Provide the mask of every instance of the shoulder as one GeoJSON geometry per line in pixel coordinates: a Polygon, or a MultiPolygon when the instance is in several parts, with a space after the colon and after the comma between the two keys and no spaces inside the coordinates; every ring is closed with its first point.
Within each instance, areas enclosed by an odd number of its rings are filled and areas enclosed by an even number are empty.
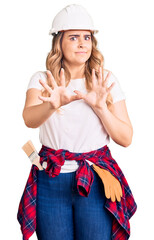
{"type": "Polygon", "coordinates": [[[103,70],[104,76],[104,81],[106,77],[109,72],[111,73],[110,78],[108,80],[108,87],[114,82],[115,82],[115,86],[119,86],[120,88],[120,83],[118,79],[114,73],[110,70],[105,69],[103,70]]]}
{"type": "Polygon", "coordinates": [[[46,71],[38,71],[34,73],[31,77],[28,85],[27,90],[31,88],[35,88],[41,90],[44,88],[42,86],[39,82],[40,79],[44,81],[45,83],[47,80],[46,71]]]}
{"type": "Polygon", "coordinates": [[[43,78],[43,80],[47,80],[45,79],[47,78],[46,71],[38,71],[34,73],[31,77],[31,80],[33,78],[37,79],[38,78],[43,78]]]}
{"type": "Polygon", "coordinates": [[[112,82],[110,83],[114,82],[118,82],[118,81],[116,77],[111,70],[105,69],[103,69],[104,77],[105,79],[107,75],[110,71],[111,74],[109,80],[109,82],[112,82]]]}
{"type": "Polygon", "coordinates": [[[122,88],[121,89],[121,85],[119,81],[115,75],[114,75],[112,71],[105,69],[104,70],[104,81],[106,77],[109,72],[111,72],[110,78],[108,79],[107,83],[107,87],[111,87],[110,86],[113,82],[115,83],[113,87],[110,92],[112,96],[113,100],[113,103],[123,100],[127,99],[126,98],[125,94],[122,88]]]}

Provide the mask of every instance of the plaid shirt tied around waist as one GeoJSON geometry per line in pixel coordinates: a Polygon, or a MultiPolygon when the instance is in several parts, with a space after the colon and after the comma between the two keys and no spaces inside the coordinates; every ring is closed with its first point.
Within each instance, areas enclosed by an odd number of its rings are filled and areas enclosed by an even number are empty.
{"type": "MultiPolygon", "coordinates": [[[[109,149],[107,145],[101,148],[89,152],[81,153],[70,152],[64,149],[55,150],[47,147],[43,145],[39,153],[40,157],[40,163],[47,162],[47,167],[44,171],[51,177],[55,177],[59,175],[62,166],[66,160],[75,160],[79,162],[79,167],[76,172],[77,188],[80,195],[84,197],[88,197],[94,177],[89,164],[86,159],[92,162],[98,166],[104,169],[109,171],[112,175],[118,179],[121,184],[122,190],[123,195],[120,202],[116,201],[112,203],[111,199],[106,199],[105,208],[112,213],[114,217],[113,221],[112,230],[112,240],[125,240],[129,238],[130,234],[130,227],[129,220],[135,212],[137,207],[130,189],[124,175],[116,162],[112,157],[109,149]]],[[[28,240],[33,233],[35,232],[36,228],[36,216],[37,182],[37,175],[38,167],[33,164],[21,199],[19,205],[18,213],[17,214],[17,218],[21,226],[21,230],[23,235],[23,240],[28,240]]]]}

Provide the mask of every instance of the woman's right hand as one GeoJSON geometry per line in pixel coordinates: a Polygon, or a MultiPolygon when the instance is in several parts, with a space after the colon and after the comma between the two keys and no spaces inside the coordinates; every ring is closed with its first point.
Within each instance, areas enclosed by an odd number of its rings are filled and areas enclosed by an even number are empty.
{"type": "Polygon", "coordinates": [[[53,109],[57,109],[64,105],[65,105],[75,100],[78,100],[82,98],[76,95],[69,95],[66,89],[65,82],[66,84],[65,79],[64,70],[62,67],[60,74],[60,86],[58,86],[51,72],[49,71],[45,72],[47,73],[47,79],[48,77],[51,83],[52,88],[48,86],[48,84],[41,80],[39,80],[40,84],[45,88],[50,95],[50,97],[48,97],[38,96],[40,97],[38,98],[44,102],[48,102],[52,105],[51,106],[53,109]]]}

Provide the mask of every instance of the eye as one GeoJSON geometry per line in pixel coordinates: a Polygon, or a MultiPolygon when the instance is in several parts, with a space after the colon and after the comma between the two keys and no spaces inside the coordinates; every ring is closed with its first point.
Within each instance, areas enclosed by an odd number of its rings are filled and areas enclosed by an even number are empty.
{"type": "Polygon", "coordinates": [[[74,37],[69,38],[71,39],[69,40],[74,41],[78,38],[74,36],[74,37]]]}
{"type": "Polygon", "coordinates": [[[90,40],[91,38],[91,36],[85,36],[85,40],[90,40]]]}

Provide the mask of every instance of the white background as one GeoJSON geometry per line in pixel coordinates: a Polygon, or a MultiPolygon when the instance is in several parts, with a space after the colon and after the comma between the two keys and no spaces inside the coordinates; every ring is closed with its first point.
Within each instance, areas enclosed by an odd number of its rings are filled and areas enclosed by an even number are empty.
{"type": "MultiPolygon", "coordinates": [[[[39,152],[40,146],[38,135],[38,129],[28,129],[24,124],[22,117],[22,111],[24,106],[26,89],[30,78],[35,71],[45,70],[45,63],[46,57],[51,48],[51,36],[48,35],[51,25],[53,17],[64,7],[69,4],[74,3],[83,5],[93,17],[94,21],[100,32],[96,36],[99,43],[99,48],[105,58],[105,67],[113,72],[118,79],[123,90],[126,95],[126,102],[128,111],[134,130],[134,135],[132,143],[129,147],[124,148],[112,141],[109,145],[113,156],[116,160],[123,171],[128,181],[138,206],[137,211],[130,221],[131,225],[131,235],[130,240],[144,240],[153,238],[153,216],[154,212],[153,203],[154,192],[153,191],[153,161],[154,157],[153,151],[154,117],[152,116],[154,99],[153,85],[154,77],[153,71],[154,45],[154,37],[153,26],[154,18],[152,1],[132,0],[100,0],[91,1],[87,0],[73,1],[30,0],[22,1],[17,0],[11,1],[6,0],[1,3],[0,10],[0,76],[0,93],[1,131],[1,168],[0,180],[1,188],[0,206],[1,236],[6,239],[22,240],[20,229],[16,216],[19,202],[28,177],[31,165],[29,160],[21,148],[30,138],[39,152]]],[[[36,240],[35,234],[30,239],[36,240]]]]}

